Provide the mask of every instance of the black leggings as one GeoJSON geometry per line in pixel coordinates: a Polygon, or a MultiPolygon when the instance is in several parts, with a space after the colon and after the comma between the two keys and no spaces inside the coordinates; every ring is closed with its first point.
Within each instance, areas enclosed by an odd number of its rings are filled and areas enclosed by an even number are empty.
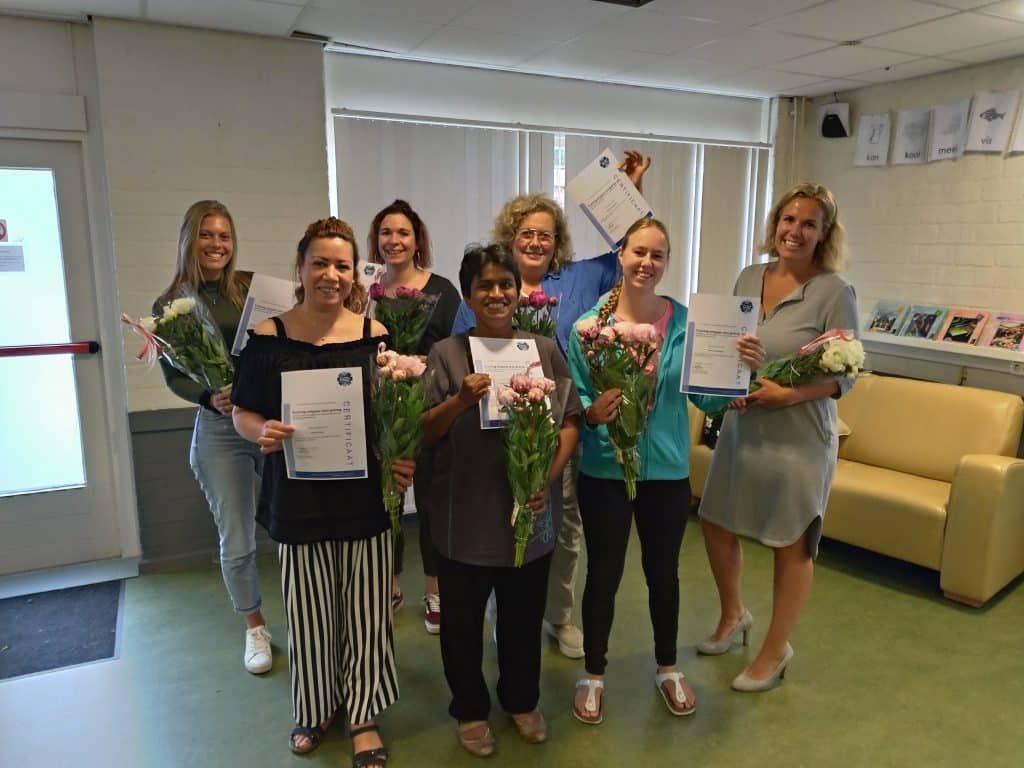
{"type": "Polygon", "coordinates": [[[631,502],[627,499],[624,481],[597,478],[581,473],[579,477],[578,494],[588,558],[586,580],[582,603],[582,614],[586,671],[591,674],[603,675],[607,662],[608,641],[614,617],[614,601],[623,573],[632,519],[636,517],[637,531],[641,546],[642,564],[648,588],[649,610],[654,633],[656,663],[662,667],[676,664],[679,602],[678,559],[691,498],[688,478],[677,480],[650,480],[637,483],[637,498],[631,502]]]}
{"type": "MultiPolygon", "coordinates": [[[[418,537],[424,575],[428,577],[436,577],[438,573],[438,552],[432,540],[429,527],[429,512],[431,477],[432,473],[429,466],[420,467],[418,462],[417,470],[414,476],[413,492],[417,511],[418,531],[418,537]]],[[[394,575],[400,575],[404,568],[404,553],[406,533],[404,527],[394,542],[394,575]]]]}

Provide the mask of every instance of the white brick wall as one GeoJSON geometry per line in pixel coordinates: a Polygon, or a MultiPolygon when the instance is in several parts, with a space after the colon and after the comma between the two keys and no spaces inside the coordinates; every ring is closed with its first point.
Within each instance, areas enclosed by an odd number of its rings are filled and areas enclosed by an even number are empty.
{"type": "MultiPolygon", "coordinates": [[[[309,220],[329,214],[322,56],[320,47],[312,43],[97,18],[94,27],[104,147],[108,176],[121,309],[131,315],[147,314],[155,297],[169,283],[175,259],[177,235],[185,209],[197,199],[216,198],[227,204],[236,221],[240,267],[283,277],[291,275],[295,245],[309,220]]],[[[159,370],[147,371],[127,353],[130,411],[184,406],[164,385],[159,370]]],[[[136,341],[130,338],[127,352],[134,352],[136,341]]]]}
{"type": "MultiPolygon", "coordinates": [[[[998,310],[1024,310],[1024,156],[967,155],[959,159],[918,166],[891,166],[880,168],[856,168],[852,166],[855,139],[821,139],[816,105],[808,104],[797,151],[800,177],[817,180],[835,191],[849,235],[852,257],[848,275],[857,289],[861,312],[870,312],[878,299],[887,298],[998,310]]],[[[895,125],[896,111],[954,102],[980,91],[1024,88],[1024,58],[1018,58],[840,94],[841,100],[850,102],[853,128],[860,115],[890,111],[895,125]]],[[[783,128],[778,139],[783,144],[790,136],[783,128]]]]}

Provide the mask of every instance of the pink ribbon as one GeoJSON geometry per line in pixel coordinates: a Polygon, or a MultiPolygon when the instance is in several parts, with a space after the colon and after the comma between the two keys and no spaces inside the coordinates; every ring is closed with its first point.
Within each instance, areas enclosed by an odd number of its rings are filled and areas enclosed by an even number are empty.
{"type": "Polygon", "coordinates": [[[150,366],[162,355],[163,346],[168,343],[148,330],[138,322],[133,320],[123,312],[120,317],[121,322],[129,327],[144,340],[144,346],[136,356],[139,361],[145,359],[150,366]]]}
{"type": "Polygon", "coordinates": [[[795,357],[802,357],[816,350],[830,341],[836,339],[847,342],[852,341],[855,337],[854,331],[848,330],[843,330],[834,328],[827,331],[802,347],[796,352],[795,357]]]}

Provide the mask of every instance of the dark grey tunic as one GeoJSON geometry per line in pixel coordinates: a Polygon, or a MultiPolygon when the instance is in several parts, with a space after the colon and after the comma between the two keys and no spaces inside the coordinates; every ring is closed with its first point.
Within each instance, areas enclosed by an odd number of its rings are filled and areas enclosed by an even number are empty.
{"type": "MultiPolygon", "coordinates": [[[[811,554],[816,557],[822,521],[837,458],[836,405],[834,398],[823,398],[780,409],[749,408],[746,412],[728,411],[715,449],[699,512],[701,517],[738,534],[757,539],[771,548],[793,544],[809,527],[808,544],[811,554]]],[[[768,361],[791,354],[822,333],[833,328],[858,330],[858,317],[854,287],[836,273],[820,273],[780,302],[767,316],[760,319],[757,333],[765,348],[768,361]]],[[[761,297],[763,277],[768,264],[754,264],[743,270],[737,281],[733,295],[761,297]]],[[[838,379],[841,395],[854,384],[850,379],[838,379]]]]}

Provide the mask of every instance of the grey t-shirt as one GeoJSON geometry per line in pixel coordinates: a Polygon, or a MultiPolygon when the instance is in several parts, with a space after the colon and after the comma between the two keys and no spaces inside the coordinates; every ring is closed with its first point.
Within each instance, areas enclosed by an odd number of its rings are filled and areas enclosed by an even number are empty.
{"type": "MultiPolygon", "coordinates": [[[[448,432],[434,447],[434,474],[431,488],[430,527],[433,542],[445,558],[472,565],[509,567],[513,565],[514,542],[511,518],[513,499],[506,473],[501,429],[481,430],[479,407],[474,407],[457,416],[448,432]]],[[[473,371],[470,363],[467,332],[436,342],[428,355],[426,389],[428,400],[434,406],[458,392],[464,378],[473,371]]],[[[536,340],[544,375],[556,381],[557,388],[551,397],[553,416],[558,424],[581,413],[582,407],[564,358],[553,340],[517,331],[516,336],[536,340]]],[[[548,510],[534,521],[534,536],[526,551],[525,562],[531,561],[552,552],[561,522],[561,483],[551,485],[548,510]]]]}

